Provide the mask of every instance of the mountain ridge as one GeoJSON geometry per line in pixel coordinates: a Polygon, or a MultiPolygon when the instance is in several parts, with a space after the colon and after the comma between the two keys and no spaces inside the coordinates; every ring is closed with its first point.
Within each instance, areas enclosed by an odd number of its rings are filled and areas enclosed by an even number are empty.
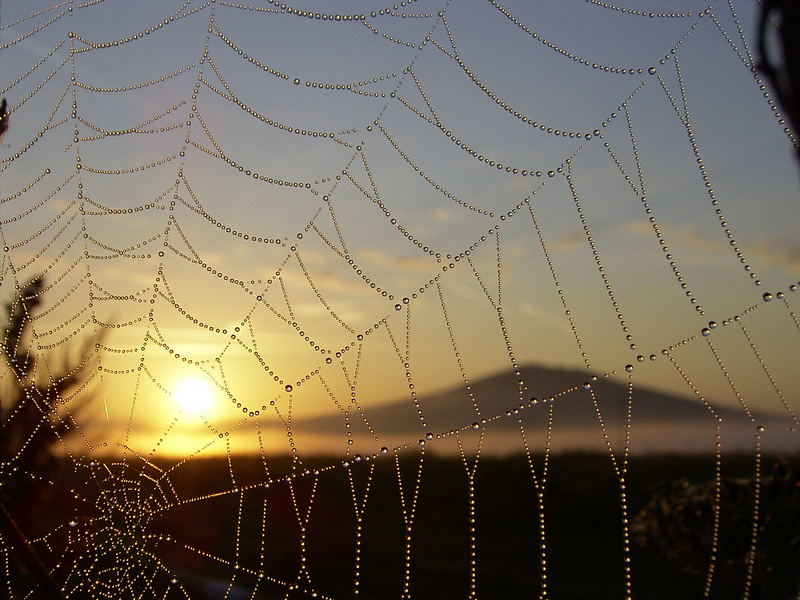
{"type": "MultiPolygon", "coordinates": [[[[430,431],[448,430],[497,415],[503,415],[509,410],[519,409],[520,416],[543,414],[545,399],[555,397],[553,404],[556,421],[560,427],[583,428],[598,424],[597,408],[608,427],[625,421],[627,410],[628,386],[622,383],[595,375],[575,369],[527,365],[519,369],[519,375],[510,370],[486,376],[472,382],[469,390],[462,384],[417,396],[420,410],[430,431]],[[520,381],[524,392],[520,401],[520,381]],[[480,413],[473,407],[473,397],[480,413]]],[[[634,423],[695,423],[704,419],[711,423],[715,419],[708,407],[698,401],[646,387],[634,386],[632,398],[632,419],[634,423]]],[[[396,400],[365,410],[366,419],[376,431],[389,434],[419,433],[421,422],[414,403],[409,398],[396,400]]],[[[312,432],[341,431],[342,413],[330,413],[296,420],[292,428],[312,432]]],[[[729,408],[714,407],[714,411],[726,422],[750,423],[745,414],[729,408]]],[[[496,419],[491,427],[518,428],[516,419],[496,419]]],[[[771,420],[769,416],[753,413],[757,419],[771,420]]]]}

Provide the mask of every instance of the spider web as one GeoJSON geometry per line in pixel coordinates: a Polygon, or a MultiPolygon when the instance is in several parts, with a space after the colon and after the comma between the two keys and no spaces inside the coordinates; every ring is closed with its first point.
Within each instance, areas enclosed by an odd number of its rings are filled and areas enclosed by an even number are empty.
{"type": "MultiPolygon", "coordinates": [[[[618,511],[603,516],[618,526],[620,594],[633,598],[628,467],[636,451],[693,449],[708,456],[717,491],[709,526],[713,538],[699,595],[715,590],[724,450],[748,452],[758,483],[765,450],[796,449],[798,383],[792,369],[800,328],[792,303],[798,271],[793,150],[799,145],[757,72],[748,33],[755,6],[682,1],[673,12],[593,1],[544,3],[409,0],[392,5],[343,2],[327,6],[216,1],[136,2],[66,0],[50,6],[29,2],[2,3],[2,94],[8,98],[11,127],[5,137],[2,162],[2,284],[9,299],[32,277],[43,278],[42,305],[31,318],[37,377],[46,377],[80,340],[93,339],[88,382],[49,408],[31,394],[40,416],[16,455],[3,458],[3,476],[10,479],[33,448],[55,444],[74,485],[43,469],[23,473],[35,495],[64,494],[58,510],[35,524],[29,541],[67,597],[192,598],[198,576],[212,574],[222,597],[365,597],[387,561],[395,597],[411,598],[418,572],[435,570],[426,530],[450,518],[429,508],[445,486],[457,518],[437,535],[458,539],[459,595],[491,597],[480,511],[489,495],[513,494],[518,483],[482,481],[482,464],[523,454],[533,522],[525,576],[530,593],[548,599],[552,585],[547,493],[557,450],[590,449],[606,452],[618,511]],[[691,398],[702,414],[689,422],[637,418],[637,398],[651,389],[691,398]],[[176,402],[175,384],[191,376],[213,389],[212,404],[198,415],[176,402]],[[461,459],[463,480],[436,484],[437,455],[461,459]],[[567,365],[569,383],[552,389],[530,365],[567,365]],[[349,556],[347,571],[327,573],[325,550],[349,556]],[[594,423],[575,432],[565,415],[577,405],[594,423]],[[460,400],[444,413],[435,407],[443,389],[453,389],[460,400]],[[49,435],[53,421],[68,423],[69,436],[49,435]],[[90,411],[72,411],[82,394],[92,398],[90,411]],[[388,539],[385,556],[364,539],[388,539]],[[205,520],[218,522],[217,535],[202,533],[205,520]],[[479,383],[503,372],[493,389],[479,383]]],[[[13,578],[13,542],[2,538],[8,595],[31,598],[42,585],[13,578]]],[[[756,482],[743,596],[749,597],[758,544],[760,488],[756,482]]],[[[14,411],[3,405],[3,428],[14,427],[14,411]]]]}

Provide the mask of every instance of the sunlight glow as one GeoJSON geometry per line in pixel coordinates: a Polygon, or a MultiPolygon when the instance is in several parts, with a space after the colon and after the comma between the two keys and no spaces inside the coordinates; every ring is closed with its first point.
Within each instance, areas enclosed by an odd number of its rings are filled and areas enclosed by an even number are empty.
{"type": "Polygon", "coordinates": [[[174,390],[173,396],[183,411],[189,414],[196,415],[205,414],[210,406],[212,398],[212,390],[206,382],[197,378],[186,378],[179,383],[174,390]]]}

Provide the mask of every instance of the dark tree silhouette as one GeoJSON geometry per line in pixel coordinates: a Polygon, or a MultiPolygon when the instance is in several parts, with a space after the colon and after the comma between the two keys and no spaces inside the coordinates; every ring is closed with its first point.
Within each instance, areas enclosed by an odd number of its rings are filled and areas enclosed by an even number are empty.
{"type": "Polygon", "coordinates": [[[70,395],[85,382],[89,371],[94,366],[95,346],[99,340],[96,336],[88,338],[80,347],[76,358],[71,355],[73,350],[67,346],[62,357],[51,357],[50,363],[61,362],[58,368],[44,362],[44,356],[38,354],[32,346],[30,335],[31,315],[40,304],[44,283],[40,277],[22,286],[7,306],[8,323],[0,350],[5,358],[11,373],[10,383],[2,392],[2,436],[0,440],[0,454],[5,468],[41,473],[48,470],[54,459],[54,450],[77,433],[75,417],[80,415],[85,417],[92,398],[90,393],[70,395]]]}
{"type": "Polygon", "coordinates": [[[769,81],[787,115],[795,133],[800,132],[800,3],[795,0],[765,0],[762,5],[760,20],[758,41],[759,59],[758,67],[769,81]]]}
{"type": "Polygon", "coordinates": [[[8,128],[9,120],[7,108],[7,100],[3,97],[0,101],[0,141],[8,128]]]}
{"type": "Polygon", "coordinates": [[[32,483],[33,478],[46,479],[58,468],[58,454],[66,451],[70,443],[78,434],[77,419],[85,424],[91,420],[90,405],[93,399],[91,391],[86,389],[90,370],[94,368],[95,347],[101,336],[90,336],[75,350],[67,345],[61,356],[46,357],[37,351],[31,329],[31,318],[35,309],[41,304],[45,286],[42,278],[36,278],[18,288],[12,301],[7,305],[8,319],[0,350],[8,369],[0,394],[0,531],[24,570],[37,579],[46,597],[61,598],[61,592],[50,577],[48,570],[29,542],[29,532],[34,522],[53,518],[55,505],[64,506],[58,491],[50,486],[44,491],[32,483]]]}
{"type": "MultiPolygon", "coordinates": [[[[792,466],[782,462],[775,462],[771,472],[760,480],[759,514],[755,555],[751,556],[752,549],[754,484],[752,479],[723,478],[720,493],[720,533],[715,586],[732,595],[744,578],[748,563],[752,561],[752,598],[776,598],[769,590],[770,577],[782,562],[795,560],[800,543],[800,477],[792,466]]],[[[632,521],[632,537],[642,546],[652,548],[667,560],[674,561],[685,572],[699,576],[706,573],[713,543],[711,524],[713,520],[715,489],[714,480],[692,483],[684,478],[659,485],[654,491],[649,502],[632,521]]]]}

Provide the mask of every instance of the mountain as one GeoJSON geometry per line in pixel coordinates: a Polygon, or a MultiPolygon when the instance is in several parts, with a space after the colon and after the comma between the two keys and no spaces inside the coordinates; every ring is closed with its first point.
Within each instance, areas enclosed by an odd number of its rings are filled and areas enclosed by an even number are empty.
{"type": "MultiPolygon", "coordinates": [[[[598,421],[590,393],[583,387],[584,382],[589,382],[591,375],[583,371],[535,366],[527,366],[521,369],[519,376],[510,371],[495,374],[476,381],[470,386],[483,416],[504,415],[507,410],[519,407],[519,381],[525,382],[523,400],[527,411],[541,414],[546,404],[540,400],[571,390],[553,400],[559,427],[583,427],[596,425],[598,421]],[[537,397],[537,405],[530,406],[531,397],[537,397]]],[[[636,422],[693,422],[711,419],[709,410],[698,401],[636,386],[633,397],[633,417],[636,422]]],[[[448,429],[479,420],[472,407],[472,402],[464,385],[421,396],[419,402],[425,418],[432,430],[448,429]]],[[[404,398],[367,410],[367,416],[371,425],[377,430],[388,434],[420,432],[420,422],[410,398],[404,398]]],[[[600,379],[590,382],[605,421],[613,422],[624,418],[628,392],[627,386],[611,379],[600,379]]],[[[295,428],[323,433],[343,427],[341,414],[337,413],[295,421],[295,428]]],[[[743,412],[717,408],[717,412],[726,420],[742,421],[747,419],[743,412]]],[[[492,425],[496,427],[519,429],[515,419],[500,419],[492,425]]]]}
{"type": "MultiPolygon", "coordinates": [[[[591,375],[584,371],[538,366],[524,366],[517,375],[509,370],[474,381],[470,387],[481,413],[478,417],[468,392],[463,385],[419,396],[419,405],[427,423],[423,428],[412,399],[407,397],[378,406],[365,408],[366,419],[382,440],[391,440],[393,444],[414,443],[428,432],[439,433],[490,419],[490,423],[480,426],[497,438],[502,438],[497,446],[501,452],[520,450],[519,417],[531,434],[532,446],[541,445],[546,426],[548,404],[553,406],[553,448],[559,450],[605,450],[605,442],[592,396],[583,384],[590,382],[606,431],[616,448],[624,438],[628,391],[627,385],[611,379],[590,380],[591,375]],[[522,410],[508,418],[507,411],[520,408],[520,380],[522,384],[522,410]]],[[[714,447],[715,421],[709,409],[697,400],[638,386],[633,388],[631,441],[632,451],[704,451],[714,447]]],[[[723,450],[752,451],[756,427],[741,410],[715,407],[715,411],[722,418],[723,450]]],[[[299,434],[334,436],[343,432],[343,414],[337,413],[296,420],[292,429],[299,434]]],[[[753,413],[759,425],[768,425],[764,438],[766,447],[769,438],[777,443],[776,449],[798,449],[797,432],[786,432],[786,427],[769,416],[753,413]]],[[[365,436],[367,429],[364,422],[354,410],[351,417],[354,436],[365,436]]]]}

